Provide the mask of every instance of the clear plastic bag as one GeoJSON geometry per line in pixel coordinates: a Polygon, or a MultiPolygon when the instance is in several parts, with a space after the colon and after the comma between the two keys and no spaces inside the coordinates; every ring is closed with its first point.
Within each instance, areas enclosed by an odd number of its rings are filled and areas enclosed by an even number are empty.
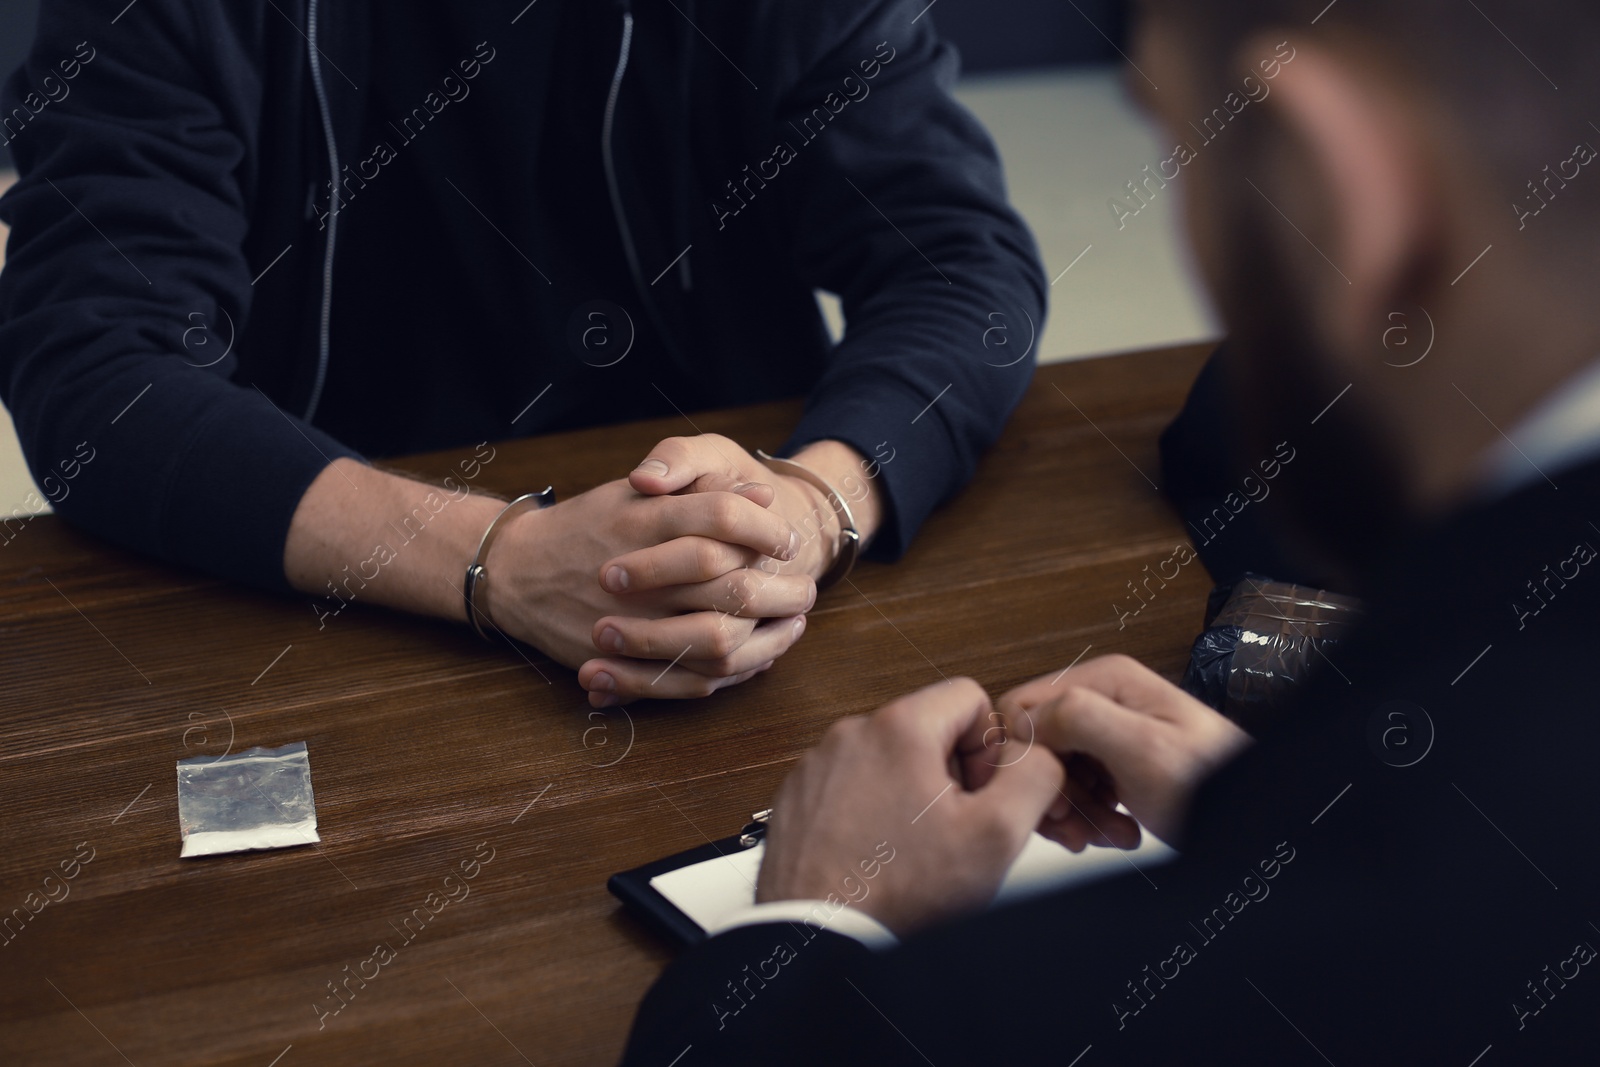
{"type": "Polygon", "coordinates": [[[221,757],[200,756],[176,761],[182,857],[187,858],[230,852],[282,848],[319,842],[307,747],[302,741],[275,748],[254,748],[221,757]]]}
{"type": "Polygon", "coordinates": [[[1194,644],[1181,687],[1253,733],[1266,727],[1282,707],[1292,702],[1310,672],[1329,668],[1329,655],[1361,616],[1361,604],[1355,598],[1248,574],[1235,584],[1214,589],[1208,609],[1207,627],[1194,644]]]}

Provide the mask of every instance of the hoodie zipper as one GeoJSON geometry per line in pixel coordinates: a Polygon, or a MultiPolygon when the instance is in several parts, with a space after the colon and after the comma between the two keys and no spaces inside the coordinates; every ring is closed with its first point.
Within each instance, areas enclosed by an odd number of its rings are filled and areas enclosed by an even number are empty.
{"type": "MultiPolygon", "coordinates": [[[[338,149],[320,63],[318,40],[318,20],[319,0],[308,0],[308,55],[312,85],[324,131],[330,172],[330,206],[323,264],[322,299],[318,339],[318,362],[313,385],[303,418],[311,422],[321,401],[330,359],[330,330],[334,263],[340,202],[338,149]]],[[[613,143],[615,111],[631,52],[633,21],[629,0],[617,0],[623,19],[619,51],[606,102],[601,134],[602,159],[612,211],[623,243],[629,270],[646,313],[658,329],[664,346],[682,363],[681,357],[644,283],[637,250],[622,201],[614,160],[613,143]]],[[[688,287],[687,256],[680,266],[681,283],[688,287]]]]}

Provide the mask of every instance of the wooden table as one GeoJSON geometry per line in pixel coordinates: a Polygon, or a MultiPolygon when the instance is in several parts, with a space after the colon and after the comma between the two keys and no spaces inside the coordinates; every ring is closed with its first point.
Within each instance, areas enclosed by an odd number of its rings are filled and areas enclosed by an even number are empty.
{"type": "MultiPolygon", "coordinates": [[[[894,566],[867,564],[817,603],[805,639],[768,674],[699,703],[648,703],[592,714],[570,671],[481,643],[462,627],[352,608],[319,631],[308,602],[257,594],[114,550],[47,517],[32,520],[0,553],[3,709],[0,713],[0,920],[0,1064],[228,1064],[287,1067],[313,1063],[610,1064],[619,1055],[635,1005],[670,954],[605,892],[609,874],[735,832],[831,721],[948,676],[971,675],[995,693],[1088,653],[1129,652],[1175,678],[1200,622],[1209,579],[1195,562],[1122,628],[1112,603],[1134,604],[1127,585],[1188,541],[1154,489],[1157,433],[1176,410],[1207,349],[1190,348],[1045,367],[969,490],[929,522],[909,556],[894,566]],[[308,743],[322,842],[316,847],[180,861],[174,760],[299,740],[308,743]],[[340,1014],[328,985],[364,971],[380,941],[399,948],[369,982],[349,981],[340,1014]],[[446,876],[485,856],[467,895],[436,911],[446,876]],[[417,908],[432,919],[407,941],[397,931],[417,908]],[[58,872],[75,857],[93,856],[68,882],[58,872]]],[[[691,432],[680,418],[505,443],[477,484],[509,495],[549,479],[567,496],[625,472],[660,437],[691,432]]],[[[767,449],[780,444],[797,402],[695,415],[697,426],[767,449]]],[[[418,474],[445,475],[449,455],[405,461],[418,474]]]]}

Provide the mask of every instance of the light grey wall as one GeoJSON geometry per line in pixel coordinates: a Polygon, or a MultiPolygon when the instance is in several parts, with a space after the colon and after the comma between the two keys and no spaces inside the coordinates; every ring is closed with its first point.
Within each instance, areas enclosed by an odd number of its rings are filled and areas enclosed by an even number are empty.
{"type": "MultiPolygon", "coordinates": [[[[0,0],[0,77],[7,77],[25,58],[33,37],[39,0],[0,0]]],[[[12,166],[9,151],[0,144],[0,171],[12,166]]]]}

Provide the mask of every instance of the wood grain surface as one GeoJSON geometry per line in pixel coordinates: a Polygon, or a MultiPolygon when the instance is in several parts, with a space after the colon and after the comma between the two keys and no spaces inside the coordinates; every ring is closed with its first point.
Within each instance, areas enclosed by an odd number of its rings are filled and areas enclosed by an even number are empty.
{"type": "MultiPolygon", "coordinates": [[[[410,1063],[580,1065],[616,1062],[636,1004],[670,954],[606,893],[609,874],[735,832],[830,722],[943,678],[972,675],[993,693],[1089,654],[1127,652],[1176,678],[1200,623],[1209,580],[1196,561],[1122,626],[1112,603],[1134,604],[1127,587],[1188,539],[1155,490],[1157,434],[1176,411],[1207,349],[1189,348],[1045,367],[967,492],[933,516],[909,554],[895,565],[868,563],[820,598],[802,642],[764,676],[706,700],[591,712],[572,674],[533,652],[484,645],[462,627],[352,606],[320,630],[308,601],[255,593],[115,550],[46,516],[29,521],[0,552],[0,819],[0,921],[0,1063],[9,1065],[410,1063]],[[175,760],[303,740],[308,745],[322,844],[313,847],[180,861],[175,760]],[[466,897],[445,898],[443,880],[478,862],[466,897]],[[381,942],[394,950],[374,976],[370,959],[381,942]]],[[[552,482],[564,497],[627,472],[658,438],[701,430],[774,449],[799,415],[796,401],[502,443],[476,484],[509,495],[552,482]]],[[[394,465],[442,477],[456,456],[439,453],[394,465]]]]}

